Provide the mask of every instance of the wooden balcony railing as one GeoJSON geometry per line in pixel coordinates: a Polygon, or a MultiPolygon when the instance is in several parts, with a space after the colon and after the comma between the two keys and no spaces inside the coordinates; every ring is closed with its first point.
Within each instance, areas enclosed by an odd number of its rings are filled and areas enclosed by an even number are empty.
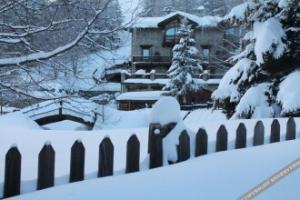
{"type": "Polygon", "coordinates": [[[168,56],[150,56],[146,57],[140,56],[133,56],[133,62],[142,62],[149,63],[147,62],[152,63],[171,63],[172,58],[168,56]]]}

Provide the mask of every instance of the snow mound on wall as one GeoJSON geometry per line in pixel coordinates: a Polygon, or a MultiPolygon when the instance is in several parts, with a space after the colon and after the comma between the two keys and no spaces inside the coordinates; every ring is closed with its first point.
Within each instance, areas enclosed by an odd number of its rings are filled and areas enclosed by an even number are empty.
{"type": "Polygon", "coordinates": [[[268,83],[263,83],[249,89],[241,99],[236,109],[236,113],[235,115],[240,117],[247,114],[251,113],[252,118],[268,118],[273,116],[273,111],[271,107],[269,105],[267,101],[268,101],[266,94],[269,90],[270,84],[268,83]]]}
{"type": "Polygon", "coordinates": [[[264,54],[269,53],[271,53],[275,59],[279,58],[284,52],[287,46],[283,43],[282,38],[283,40],[286,36],[284,29],[283,31],[282,25],[277,18],[271,18],[264,22],[255,22],[254,25],[254,36],[256,39],[255,48],[255,52],[257,59],[257,64],[261,64],[265,62],[263,58],[264,54]]]}
{"type": "Polygon", "coordinates": [[[152,110],[151,117],[151,123],[160,123],[161,125],[165,125],[174,122],[179,122],[181,121],[180,106],[178,102],[175,98],[171,97],[163,97],[155,103],[152,110]]]}
{"type": "Polygon", "coordinates": [[[279,87],[279,91],[277,95],[277,101],[282,104],[282,113],[280,114],[285,115],[283,114],[294,112],[300,109],[300,86],[299,88],[300,82],[300,71],[295,71],[287,76],[285,80],[281,83],[279,87]]]}
{"type": "Polygon", "coordinates": [[[39,130],[41,129],[39,125],[32,120],[25,116],[23,113],[19,112],[14,112],[16,113],[12,113],[4,115],[0,117],[0,129],[20,129],[35,130],[39,130]]]}

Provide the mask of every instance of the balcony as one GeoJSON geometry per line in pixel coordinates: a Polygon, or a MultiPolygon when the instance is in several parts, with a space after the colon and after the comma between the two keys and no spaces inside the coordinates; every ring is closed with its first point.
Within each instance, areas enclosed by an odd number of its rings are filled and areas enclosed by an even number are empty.
{"type": "Polygon", "coordinates": [[[134,63],[140,65],[170,65],[172,60],[173,59],[169,56],[150,56],[146,57],[140,56],[133,56],[132,60],[133,62],[134,63]]]}

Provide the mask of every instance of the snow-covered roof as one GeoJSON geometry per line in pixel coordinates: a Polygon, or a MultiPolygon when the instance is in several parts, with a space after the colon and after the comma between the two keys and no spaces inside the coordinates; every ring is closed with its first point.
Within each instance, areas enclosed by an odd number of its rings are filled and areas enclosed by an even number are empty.
{"type": "MultiPolygon", "coordinates": [[[[153,79],[155,80],[147,79],[128,79],[123,82],[123,83],[128,84],[142,84],[149,85],[154,84],[165,85],[171,80],[169,79],[153,79]]],[[[222,79],[208,79],[207,81],[202,79],[194,79],[197,83],[201,84],[205,84],[210,85],[219,84],[221,80],[222,79]]]]}
{"type": "Polygon", "coordinates": [[[205,16],[201,17],[187,13],[179,11],[177,11],[161,17],[141,17],[136,20],[130,26],[130,28],[158,28],[160,23],[162,23],[176,16],[181,16],[179,17],[185,18],[195,23],[200,27],[216,27],[222,19],[222,18],[215,16],[205,16]]]}
{"type": "Polygon", "coordinates": [[[123,82],[126,84],[143,84],[148,85],[153,84],[166,85],[168,83],[169,79],[155,79],[153,80],[149,79],[145,79],[139,78],[141,79],[128,79],[123,82]]]}
{"type": "Polygon", "coordinates": [[[117,97],[117,101],[126,100],[131,100],[142,101],[146,100],[153,101],[160,99],[161,95],[162,95],[163,91],[144,91],[142,92],[130,92],[124,93],[120,95],[117,97]]]}

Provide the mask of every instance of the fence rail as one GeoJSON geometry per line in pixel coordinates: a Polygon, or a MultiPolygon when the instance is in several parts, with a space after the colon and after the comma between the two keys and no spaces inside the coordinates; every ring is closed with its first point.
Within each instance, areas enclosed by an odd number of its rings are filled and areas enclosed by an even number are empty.
{"type": "MultiPolygon", "coordinates": [[[[9,149],[6,155],[5,166],[4,193],[1,195],[5,198],[20,194],[21,178],[21,174],[22,154],[15,145],[9,149]]],[[[196,157],[208,154],[208,135],[205,129],[200,128],[196,134],[195,143],[193,144],[191,142],[190,136],[186,130],[182,131],[178,139],[178,144],[177,148],[178,158],[177,162],[185,161],[194,156],[196,157]],[[195,152],[190,151],[191,144],[195,146],[195,152]]],[[[164,126],[157,124],[150,124],[149,129],[148,151],[149,155],[149,169],[163,166],[163,140],[175,127],[177,123],[171,123],[164,126]]],[[[55,178],[55,157],[57,153],[50,143],[46,143],[38,155],[38,173],[36,188],[38,190],[53,187],[55,178]]],[[[81,140],[76,140],[71,148],[70,164],[69,183],[85,180],[84,170],[85,166],[85,148],[81,140]]],[[[99,143],[99,148],[98,161],[98,177],[113,176],[114,160],[114,146],[110,138],[106,137],[99,143]]],[[[140,141],[134,133],[127,141],[126,164],[125,173],[140,172],[140,141]]],[[[228,138],[228,132],[225,126],[221,125],[216,134],[215,152],[226,151],[229,143],[228,138]]],[[[247,130],[244,123],[240,123],[236,130],[234,149],[247,148],[247,130]]],[[[254,128],[253,141],[251,146],[263,145],[265,140],[265,127],[262,121],[258,121],[254,128]]],[[[278,120],[274,118],[271,128],[269,143],[280,142],[280,124],[278,120]]],[[[294,118],[289,118],[287,122],[285,140],[292,140],[296,139],[296,124],[294,118]]]]}

